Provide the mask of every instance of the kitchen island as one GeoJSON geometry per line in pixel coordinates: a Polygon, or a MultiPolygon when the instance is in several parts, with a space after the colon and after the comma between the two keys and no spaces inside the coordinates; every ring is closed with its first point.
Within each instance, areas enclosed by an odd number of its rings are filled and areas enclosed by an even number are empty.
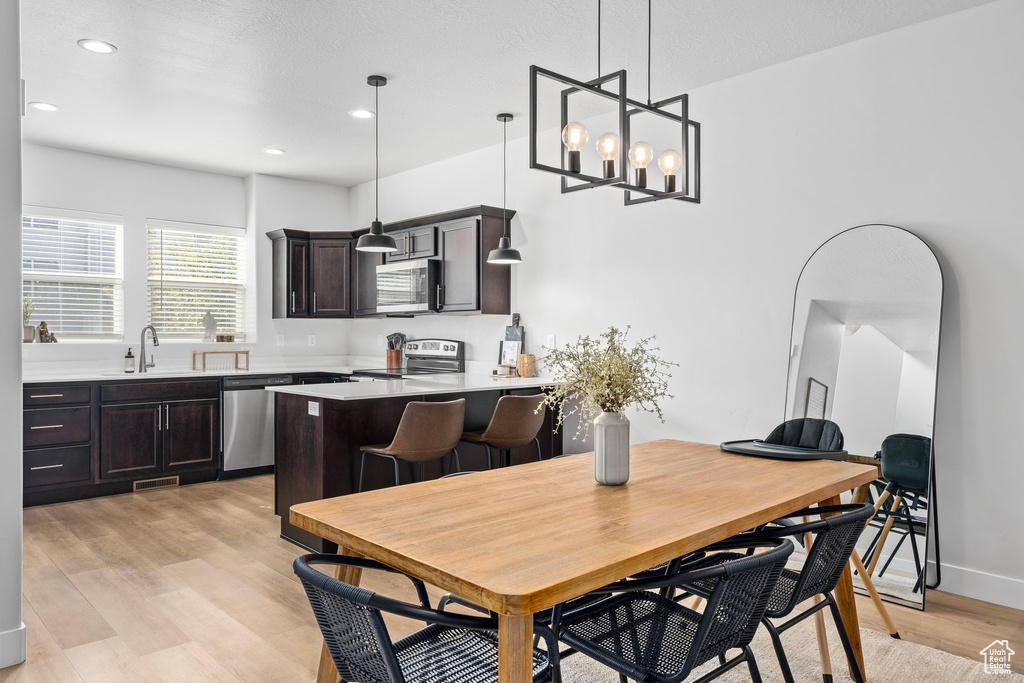
{"type": "MultiPolygon", "coordinates": [[[[407,379],[316,385],[271,387],[266,390],[275,392],[275,513],[281,517],[281,536],[303,547],[320,552],[336,552],[334,544],[289,523],[289,508],[294,504],[349,494],[357,491],[362,445],[390,443],[406,404],[412,401],[445,401],[466,398],[465,430],[482,430],[488,422],[499,398],[506,394],[536,394],[544,386],[552,384],[551,378],[495,378],[486,374],[452,373],[419,376],[407,379]]],[[[389,462],[374,458],[367,461],[364,487],[368,490],[394,485],[394,472],[389,462]]],[[[540,434],[542,457],[549,458],[562,452],[561,434],[553,431],[553,415],[548,410],[540,434]]],[[[483,447],[459,444],[460,465],[463,470],[486,469],[486,456],[483,447]]],[[[536,459],[536,449],[531,445],[511,452],[512,464],[536,459]]],[[[426,478],[435,478],[447,472],[449,463],[447,458],[426,465],[426,478]]],[[[405,465],[401,474],[403,482],[413,481],[414,467],[405,465]]]]}

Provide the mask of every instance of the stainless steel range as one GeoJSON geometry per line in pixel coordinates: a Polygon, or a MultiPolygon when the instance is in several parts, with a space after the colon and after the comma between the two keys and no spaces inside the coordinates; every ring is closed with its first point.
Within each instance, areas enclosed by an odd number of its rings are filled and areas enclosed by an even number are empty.
{"type": "Polygon", "coordinates": [[[405,349],[405,366],[401,369],[364,369],[352,371],[353,376],[390,379],[404,378],[421,375],[465,372],[465,343],[460,341],[439,339],[408,340],[405,349]]]}

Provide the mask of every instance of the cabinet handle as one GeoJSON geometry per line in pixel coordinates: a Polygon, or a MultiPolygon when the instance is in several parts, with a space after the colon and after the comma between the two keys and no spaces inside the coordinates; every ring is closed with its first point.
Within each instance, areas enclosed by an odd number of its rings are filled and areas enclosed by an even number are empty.
{"type": "Polygon", "coordinates": [[[30,467],[30,471],[44,470],[48,469],[61,468],[65,465],[61,464],[51,464],[53,465],[42,466],[30,467]]]}
{"type": "Polygon", "coordinates": [[[57,394],[52,394],[30,395],[30,399],[49,398],[57,398],[62,397],[65,395],[61,393],[57,394]]]}
{"type": "Polygon", "coordinates": [[[158,431],[162,431],[163,427],[163,412],[158,405],[157,415],[158,417],[158,431]]]}
{"type": "Polygon", "coordinates": [[[412,246],[410,243],[410,233],[405,233],[405,241],[406,245],[405,247],[405,251],[408,256],[412,256],[412,246]]]}
{"type": "Polygon", "coordinates": [[[313,313],[317,313],[317,294],[314,290],[313,295],[313,313]]]}
{"type": "Polygon", "coordinates": [[[62,424],[55,424],[53,425],[49,425],[31,426],[29,430],[34,430],[51,429],[62,428],[65,426],[62,424]]]}
{"type": "Polygon", "coordinates": [[[169,405],[165,405],[165,418],[164,422],[165,428],[169,429],[170,427],[169,410],[169,405]]]}
{"type": "Polygon", "coordinates": [[[437,307],[439,311],[443,306],[443,286],[439,284],[437,286],[436,299],[437,297],[437,307]]]}
{"type": "Polygon", "coordinates": [[[293,290],[291,293],[291,312],[294,313],[296,309],[295,308],[295,293],[293,290]]]}

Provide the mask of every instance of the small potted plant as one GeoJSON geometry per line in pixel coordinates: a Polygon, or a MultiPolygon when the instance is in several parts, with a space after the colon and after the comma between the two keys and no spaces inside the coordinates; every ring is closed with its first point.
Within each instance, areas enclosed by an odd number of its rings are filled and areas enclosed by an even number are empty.
{"type": "Polygon", "coordinates": [[[574,439],[587,434],[592,420],[594,429],[595,463],[594,470],[596,481],[606,485],[622,485],[629,479],[629,421],[622,413],[632,407],[655,414],[665,422],[658,400],[673,397],[667,392],[670,375],[664,370],[676,364],[662,359],[655,353],[661,349],[650,346],[655,337],[642,338],[631,347],[627,346],[628,326],[624,332],[612,326],[596,339],[589,336],[579,337],[576,342],[561,349],[545,349],[548,353],[544,360],[547,367],[561,383],[545,389],[545,398],[541,407],[550,407],[556,414],[556,429],[560,428],[567,415],[579,414],[579,424],[574,439]]]}
{"type": "Polygon", "coordinates": [[[28,343],[34,341],[35,331],[34,326],[30,325],[30,320],[35,309],[35,305],[32,299],[30,298],[23,301],[23,342],[28,343]]]}

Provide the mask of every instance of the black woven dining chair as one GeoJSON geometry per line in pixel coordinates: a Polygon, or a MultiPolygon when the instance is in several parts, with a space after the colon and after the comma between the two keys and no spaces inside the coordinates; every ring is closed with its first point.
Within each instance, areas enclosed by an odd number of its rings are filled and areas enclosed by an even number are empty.
{"type": "Polygon", "coordinates": [[[708,547],[708,554],[683,565],[673,562],[673,572],[642,578],[628,578],[595,591],[608,596],[579,608],[556,608],[552,616],[552,627],[561,642],[618,672],[622,681],[627,678],[644,683],[681,683],[696,667],[717,657],[720,665],[695,681],[705,683],[746,662],[752,681],[759,683],[761,679],[754,656],[749,646],[793,546],[789,541],[770,539],[765,541],[729,542],[708,547]],[[653,590],[699,581],[711,587],[704,613],[699,613],[653,590]],[[768,548],[751,556],[738,551],[751,548],[768,548]],[[729,650],[739,649],[740,653],[731,659],[725,658],[729,650]]]}
{"type": "MultiPolygon", "coordinates": [[[[813,538],[800,571],[784,568],[763,614],[762,621],[770,635],[785,682],[793,683],[794,679],[781,640],[781,634],[824,608],[829,607],[856,683],[864,683],[864,678],[856,659],[837,604],[832,594],[849,562],[857,541],[875,510],[868,504],[846,504],[808,508],[791,514],[755,531],[743,533],[733,538],[737,542],[752,542],[792,538],[799,542],[809,533],[813,538]],[[788,621],[778,624],[771,622],[791,616],[798,604],[819,595],[823,599],[788,621]],[[822,516],[814,521],[793,523],[793,519],[802,519],[812,516],[822,516]]],[[[683,585],[683,590],[706,598],[713,588],[710,582],[701,580],[683,585]]],[[[822,673],[825,683],[831,682],[831,674],[822,673]]]]}
{"type": "MultiPolygon", "coordinates": [[[[302,583],[332,659],[343,683],[493,683],[498,680],[498,620],[430,609],[424,582],[373,560],[344,556],[315,554],[297,557],[292,567],[302,583]],[[317,570],[311,565],[346,566],[396,573],[408,577],[415,587],[420,605],[399,601],[341,581],[317,570]],[[389,613],[428,623],[426,627],[398,641],[391,641],[382,613],[389,613]]],[[[558,644],[552,632],[540,623],[533,630],[546,642],[547,651],[534,648],[532,680],[536,683],[550,683],[553,669],[558,663],[558,644]]]]}

